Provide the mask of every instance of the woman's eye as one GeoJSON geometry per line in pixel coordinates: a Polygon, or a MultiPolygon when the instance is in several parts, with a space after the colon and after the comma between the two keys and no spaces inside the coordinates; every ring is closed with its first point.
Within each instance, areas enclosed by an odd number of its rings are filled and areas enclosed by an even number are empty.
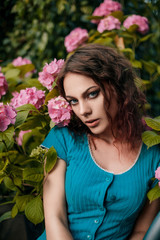
{"type": "Polygon", "coordinates": [[[73,99],[69,101],[69,104],[72,105],[76,105],[78,101],[75,99],[73,99]]]}
{"type": "Polygon", "coordinates": [[[94,97],[98,96],[99,92],[99,90],[95,91],[94,91],[90,93],[89,93],[88,97],[91,98],[96,98],[94,97]]]}

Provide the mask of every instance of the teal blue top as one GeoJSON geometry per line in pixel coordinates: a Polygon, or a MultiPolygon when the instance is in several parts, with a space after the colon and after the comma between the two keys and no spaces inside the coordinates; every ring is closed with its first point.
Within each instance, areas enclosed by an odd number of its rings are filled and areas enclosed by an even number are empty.
{"type": "MultiPolygon", "coordinates": [[[[138,156],[133,165],[125,172],[118,174],[111,173],[101,168],[95,161],[92,155],[87,137],[85,134],[81,137],[74,138],[67,128],[67,127],[60,128],[54,127],[43,142],[42,146],[49,148],[52,146],[56,149],[58,156],[66,162],[67,168],[65,182],[65,187],[67,204],[69,228],[74,239],[75,240],[95,239],[98,240],[122,240],[126,239],[132,231],[135,221],[147,198],[147,192],[152,186],[151,178],[155,176],[155,171],[160,164],[160,150],[158,145],[148,149],[143,143],[138,156]]],[[[45,232],[38,240],[42,240],[46,239],[45,232]]]]}

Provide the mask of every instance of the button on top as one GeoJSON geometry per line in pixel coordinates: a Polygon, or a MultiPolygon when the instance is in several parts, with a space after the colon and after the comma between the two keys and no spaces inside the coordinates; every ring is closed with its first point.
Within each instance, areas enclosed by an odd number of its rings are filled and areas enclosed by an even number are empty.
{"type": "Polygon", "coordinates": [[[91,240],[92,238],[92,236],[91,235],[87,235],[87,239],[91,240]]]}
{"type": "Polygon", "coordinates": [[[106,181],[109,182],[110,181],[110,177],[106,177],[106,181]]]}
{"type": "Polygon", "coordinates": [[[99,222],[98,218],[97,220],[96,218],[94,221],[95,224],[98,224],[99,222]]]}

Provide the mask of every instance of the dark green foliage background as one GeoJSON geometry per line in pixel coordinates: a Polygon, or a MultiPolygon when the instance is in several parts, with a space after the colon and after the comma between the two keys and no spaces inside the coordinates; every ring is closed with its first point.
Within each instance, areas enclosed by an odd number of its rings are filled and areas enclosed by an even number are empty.
{"type": "MultiPolygon", "coordinates": [[[[30,58],[36,67],[37,71],[41,70],[45,62],[49,62],[55,58],[65,58],[67,54],[64,45],[64,37],[72,30],[76,27],[81,27],[89,30],[96,29],[96,25],[87,20],[87,16],[91,15],[93,11],[104,0],[83,0],[79,1],[75,0],[10,0],[3,0],[0,6],[0,27],[1,31],[0,46],[0,58],[2,66],[19,56],[30,58]]],[[[150,32],[154,33],[152,38],[140,45],[139,49],[136,52],[136,59],[143,59],[147,61],[155,61],[160,64],[160,13],[160,0],[132,0],[128,1],[122,0],[120,2],[123,7],[123,11],[125,15],[136,14],[147,17],[149,21],[150,28],[150,32]]],[[[148,101],[152,103],[152,111],[149,113],[154,116],[160,114],[160,86],[159,81],[152,80],[152,88],[148,89],[147,92],[148,101]]],[[[149,79],[151,76],[145,75],[142,70],[141,75],[145,79],[149,79]]]]}

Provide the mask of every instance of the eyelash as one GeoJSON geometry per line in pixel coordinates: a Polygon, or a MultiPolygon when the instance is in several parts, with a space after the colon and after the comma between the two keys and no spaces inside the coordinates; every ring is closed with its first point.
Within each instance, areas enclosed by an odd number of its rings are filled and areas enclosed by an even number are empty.
{"type": "Polygon", "coordinates": [[[100,91],[100,90],[95,90],[95,91],[91,92],[88,94],[88,97],[90,96],[90,98],[96,98],[97,97],[100,91]],[[93,95],[92,94],[93,94],[93,95]],[[91,96],[92,95],[92,96],[91,96]]]}
{"type": "MultiPolygon", "coordinates": [[[[100,91],[101,90],[98,90],[88,93],[87,98],[93,99],[97,97],[100,91]]],[[[76,105],[77,103],[78,101],[75,99],[70,100],[68,101],[70,105],[76,105]],[[75,101],[76,103],[72,103],[75,101]]]]}

